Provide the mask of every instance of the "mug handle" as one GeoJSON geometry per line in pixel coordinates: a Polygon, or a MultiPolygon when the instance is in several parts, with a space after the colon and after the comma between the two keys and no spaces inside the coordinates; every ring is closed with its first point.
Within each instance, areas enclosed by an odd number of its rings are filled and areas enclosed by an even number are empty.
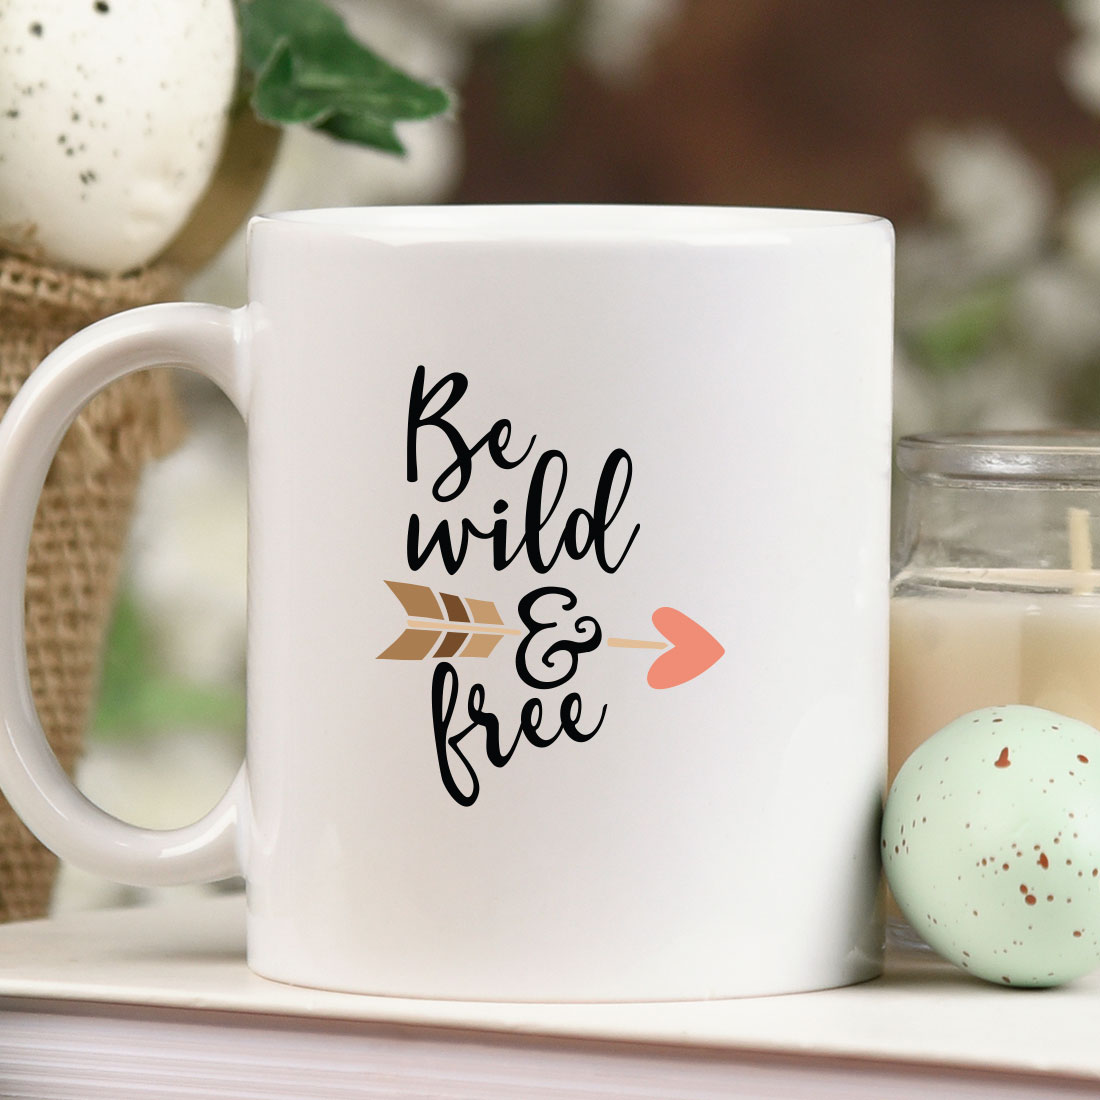
{"type": "Polygon", "coordinates": [[[237,823],[246,799],[244,764],[222,799],[200,821],[182,828],[156,831],[124,823],[93,804],[74,785],[56,759],[46,739],[32,697],[24,640],[24,608],[26,564],[37,503],[56,449],[83,405],[110,382],[137,370],[158,366],[188,366],[219,385],[247,421],[246,311],[196,303],[167,303],[140,307],[99,321],[65,341],[34,371],[13,400],[0,425],[0,655],[0,786],[17,814],[47,847],[83,869],[131,885],[169,885],[225,878],[240,872],[237,823]]]}

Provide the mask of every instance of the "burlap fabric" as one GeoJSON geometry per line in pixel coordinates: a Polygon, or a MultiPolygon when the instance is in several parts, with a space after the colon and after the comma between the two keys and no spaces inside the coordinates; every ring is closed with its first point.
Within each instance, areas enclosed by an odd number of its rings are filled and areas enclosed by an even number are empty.
{"type": "MultiPolygon", "coordinates": [[[[88,404],[66,436],[51,469],[37,512],[27,566],[25,641],[31,682],[40,719],[59,761],[71,773],[77,761],[98,682],[103,643],[111,610],[136,487],[144,461],[169,451],[182,436],[182,423],[167,371],[135,373],[109,387],[88,404]]],[[[0,252],[0,414],[5,410],[21,384],[48,353],[70,335],[97,320],[127,308],[179,296],[174,271],[155,267],[131,276],[101,278],[67,272],[0,252]]],[[[37,917],[47,911],[57,860],[38,844],[0,797],[0,921],[37,917]]]]}

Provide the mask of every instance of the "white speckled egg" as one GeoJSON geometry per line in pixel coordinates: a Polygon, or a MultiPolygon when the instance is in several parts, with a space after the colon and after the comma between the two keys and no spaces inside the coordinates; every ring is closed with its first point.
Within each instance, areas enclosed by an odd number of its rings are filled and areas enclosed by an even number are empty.
{"type": "Polygon", "coordinates": [[[1013,705],[983,709],[960,717],[922,744],[905,762],[888,795],[882,831],[882,854],[888,882],[906,919],[932,948],[970,973],[995,983],[1017,986],[1051,986],[1070,980],[1100,966],[1100,732],[1083,723],[1039,708],[1013,705]]]}
{"type": "Polygon", "coordinates": [[[236,77],[237,31],[232,0],[0,0],[0,238],[35,246],[53,261],[96,272],[115,273],[137,268],[154,258],[174,237],[208,184],[219,154],[236,77]]]}

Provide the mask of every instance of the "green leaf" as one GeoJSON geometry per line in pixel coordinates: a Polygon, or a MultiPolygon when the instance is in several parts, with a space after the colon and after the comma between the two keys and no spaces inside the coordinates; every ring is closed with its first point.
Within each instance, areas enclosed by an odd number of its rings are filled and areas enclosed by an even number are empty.
{"type": "Polygon", "coordinates": [[[906,348],[923,367],[932,373],[943,375],[957,372],[966,368],[992,345],[1008,317],[1011,304],[1011,285],[1002,281],[974,288],[938,318],[919,329],[902,334],[906,348]]]}
{"type": "Polygon", "coordinates": [[[394,67],[351,36],[341,17],[318,0],[241,0],[239,9],[242,39],[242,65],[253,81],[251,104],[262,120],[279,125],[303,125],[329,133],[332,137],[395,153],[405,152],[394,125],[399,121],[428,119],[447,111],[451,102],[444,90],[420,81],[394,67]]]}
{"type": "Polygon", "coordinates": [[[498,91],[502,121],[513,136],[532,141],[541,140],[549,134],[563,106],[566,82],[587,13],[587,0],[568,0],[543,18],[505,31],[499,37],[495,45],[498,91]]]}
{"type": "Polygon", "coordinates": [[[209,688],[167,675],[155,665],[145,626],[132,600],[125,593],[117,604],[108,636],[97,707],[91,726],[94,737],[100,740],[114,740],[145,735],[182,726],[204,726],[231,731],[243,729],[245,706],[243,691],[226,688],[209,688]]]}
{"type": "Polygon", "coordinates": [[[340,16],[322,3],[311,0],[241,0],[239,11],[242,40],[242,61],[246,68],[254,72],[261,70],[281,39],[297,37],[308,40],[345,33],[345,26],[340,16]]]}

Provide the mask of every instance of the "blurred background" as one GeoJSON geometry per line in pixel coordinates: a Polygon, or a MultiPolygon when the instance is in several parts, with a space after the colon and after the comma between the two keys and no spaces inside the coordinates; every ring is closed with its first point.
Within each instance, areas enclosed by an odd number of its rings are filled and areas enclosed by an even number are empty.
{"type": "MultiPolygon", "coordinates": [[[[257,209],[384,203],[556,201],[729,204],[831,208],[885,214],[899,230],[895,431],[1067,424],[1097,426],[1100,409],[1100,0],[799,0],[375,0],[342,0],[337,5],[361,39],[414,74],[450,86],[459,102],[452,117],[401,127],[409,152],[405,159],[343,145],[317,133],[286,132],[257,209]]],[[[221,397],[203,384],[180,376],[191,432],[182,447],[149,470],[142,487],[95,720],[79,776],[82,787],[104,807],[136,823],[166,828],[193,820],[219,796],[240,762],[244,732],[245,474],[242,425],[221,397]]],[[[243,246],[239,237],[189,285],[189,296],[234,305],[243,302],[243,246]]],[[[54,902],[59,909],[152,900],[158,895],[104,883],[65,866],[54,902]]]]}

